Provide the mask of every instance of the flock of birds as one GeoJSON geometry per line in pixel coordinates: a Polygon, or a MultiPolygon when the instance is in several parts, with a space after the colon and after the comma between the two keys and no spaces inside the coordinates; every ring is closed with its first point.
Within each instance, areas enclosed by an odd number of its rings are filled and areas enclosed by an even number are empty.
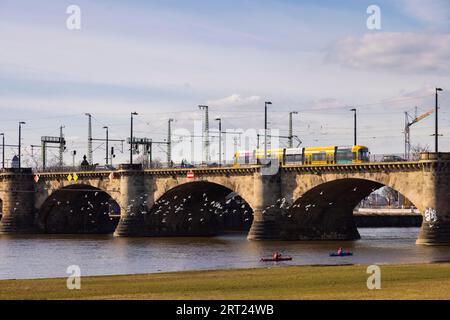
{"type": "Polygon", "coordinates": [[[213,200],[212,196],[204,192],[201,196],[197,195],[174,195],[166,196],[156,202],[150,214],[160,219],[160,222],[164,224],[169,222],[174,223],[192,223],[196,222],[204,224],[211,220],[224,218],[226,216],[240,214],[244,223],[250,221],[252,213],[250,207],[239,197],[233,196],[228,199],[224,197],[223,201],[213,200]]]}

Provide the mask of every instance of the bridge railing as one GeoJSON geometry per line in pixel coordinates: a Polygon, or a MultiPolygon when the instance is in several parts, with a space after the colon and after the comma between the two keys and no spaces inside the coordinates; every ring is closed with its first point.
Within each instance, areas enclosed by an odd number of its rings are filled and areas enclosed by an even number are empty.
{"type": "MultiPolygon", "coordinates": [[[[209,163],[199,162],[175,162],[171,163],[154,161],[156,162],[142,164],[142,169],[163,169],[172,168],[176,169],[193,168],[207,168],[230,167],[235,166],[234,160],[228,160],[230,161],[225,161],[221,164],[214,161],[209,163]]],[[[101,165],[90,165],[88,166],[53,166],[45,168],[33,168],[33,172],[38,173],[66,172],[95,171],[110,171],[119,170],[119,165],[99,166],[101,165]]],[[[409,160],[405,159],[404,154],[400,153],[396,153],[394,154],[370,154],[369,159],[370,162],[376,162],[380,163],[387,162],[414,161],[420,160],[420,154],[410,156],[409,160]]],[[[240,167],[257,165],[256,161],[246,164],[239,164],[240,167]]],[[[302,165],[302,162],[290,162],[289,165],[302,165]]],[[[4,171],[0,168],[0,173],[4,171]]]]}
{"type": "MultiPolygon", "coordinates": [[[[199,162],[191,163],[179,163],[181,162],[173,163],[168,163],[156,162],[151,164],[142,164],[142,169],[163,169],[172,168],[176,169],[195,168],[208,168],[227,167],[231,167],[234,165],[234,161],[225,161],[221,164],[216,162],[206,163],[199,162]]],[[[66,172],[68,173],[72,172],[87,171],[112,171],[119,170],[120,165],[108,166],[91,165],[89,166],[55,166],[44,168],[33,168],[33,172],[38,173],[66,172]]],[[[141,165],[141,163],[137,164],[141,165]]]]}
{"type": "MultiPolygon", "coordinates": [[[[404,153],[395,153],[391,154],[370,154],[369,158],[370,162],[390,162],[409,161],[406,158],[404,153]]],[[[416,160],[416,157],[410,156],[409,160],[412,161],[419,160],[418,156],[416,160]]]]}
{"type": "Polygon", "coordinates": [[[90,171],[113,171],[118,169],[118,167],[114,166],[100,166],[91,165],[87,166],[54,166],[45,168],[35,168],[32,170],[36,173],[41,173],[66,172],[71,173],[69,172],[90,171]]]}

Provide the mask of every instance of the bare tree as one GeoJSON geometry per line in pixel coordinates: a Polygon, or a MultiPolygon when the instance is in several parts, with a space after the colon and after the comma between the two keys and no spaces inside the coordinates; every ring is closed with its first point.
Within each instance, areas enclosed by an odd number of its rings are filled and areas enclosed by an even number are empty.
{"type": "Polygon", "coordinates": [[[424,152],[429,152],[430,150],[429,145],[422,145],[419,143],[414,145],[413,145],[411,149],[411,156],[412,160],[420,160],[420,154],[424,152]]]}
{"type": "Polygon", "coordinates": [[[389,187],[385,187],[383,188],[382,189],[382,196],[386,198],[389,206],[390,206],[397,202],[398,200],[398,192],[395,190],[389,187]]]}

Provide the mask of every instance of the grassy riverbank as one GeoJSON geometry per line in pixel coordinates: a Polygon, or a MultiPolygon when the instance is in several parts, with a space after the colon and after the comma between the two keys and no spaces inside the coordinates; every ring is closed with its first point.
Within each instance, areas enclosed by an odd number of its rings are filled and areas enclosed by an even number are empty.
{"type": "Polygon", "coordinates": [[[15,280],[0,281],[0,299],[450,299],[450,264],[419,264],[417,265],[391,265],[381,266],[382,280],[380,290],[368,290],[366,284],[367,279],[366,266],[313,266],[281,267],[258,269],[206,271],[185,272],[143,275],[86,277],[82,277],[81,290],[67,290],[65,279],[15,280]]]}

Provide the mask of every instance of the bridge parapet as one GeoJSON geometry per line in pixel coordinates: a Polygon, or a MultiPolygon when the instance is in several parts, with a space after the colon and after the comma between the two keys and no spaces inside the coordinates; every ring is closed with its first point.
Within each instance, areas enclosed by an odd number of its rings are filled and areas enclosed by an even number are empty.
{"type": "Polygon", "coordinates": [[[424,152],[420,154],[420,160],[423,161],[431,160],[432,161],[450,161],[450,153],[441,153],[443,152],[437,153],[428,152],[424,152]]]}
{"type": "Polygon", "coordinates": [[[7,173],[19,174],[23,173],[27,174],[32,172],[32,169],[30,168],[3,168],[5,169],[0,169],[0,174],[4,173],[8,174],[7,173]]]}
{"type": "Polygon", "coordinates": [[[413,171],[425,169],[430,168],[435,161],[431,161],[425,162],[413,161],[415,162],[390,162],[376,163],[350,164],[340,164],[318,165],[286,165],[281,167],[283,171],[292,171],[309,173],[332,172],[379,172],[402,171],[413,171]]]}
{"type": "Polygon", "coordinates": [[[120,164],[118,169],[124,171],[129,171],[131,170],[136,171],[143,170],[143,168],[142,164],[120,164]]]}
{"type": "Polygon", "coordinates": [[[154,169],[145,169],[145,175],[158,176],[186,176],[189,172],[193,172],[194,176],[215,175],[223,175],[221,176],[233,175],[252,174],[259,171],[261,166],[256,166],[234,167],[219,167],[197,168],[176,168],[154,169]]]}
{"type": "Polygon", "coordinates": [[[30,168],[6,168],[4,169],[0,169],[0,181],[11,179],[15,177],[16,176],[24,175],[28,176],[32,174],[32,169],[30,168]]]}

